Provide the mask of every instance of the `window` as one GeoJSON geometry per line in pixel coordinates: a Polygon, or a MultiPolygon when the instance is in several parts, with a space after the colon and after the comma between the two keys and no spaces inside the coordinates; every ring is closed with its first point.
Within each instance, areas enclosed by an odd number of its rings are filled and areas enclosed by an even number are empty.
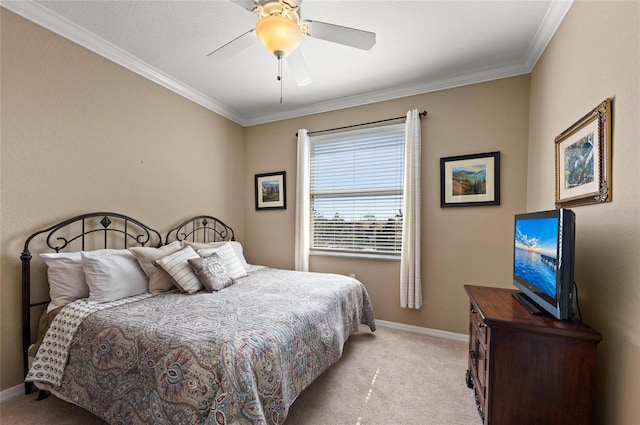
{"type": "Polygon", "coordinates": [[[403,124],[310,137],[310,189],[311,227],[310,250],[315,253],[327,252],[366,255],[384,255],[396,257],[400,255],[402,243],[402,228],[405,128],[403,124]]]}

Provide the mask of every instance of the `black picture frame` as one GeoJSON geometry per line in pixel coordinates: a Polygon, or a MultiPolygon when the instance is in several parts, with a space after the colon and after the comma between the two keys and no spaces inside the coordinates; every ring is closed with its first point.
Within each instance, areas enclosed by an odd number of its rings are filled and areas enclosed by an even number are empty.
{"type": "Polygon", "coordinates": [[[286,209],[286,171],[280,171],[278,172],[255,174],[255,210],[286,209]]]}
{"type": "Polygon", "coordinates": [[[500,205],[500,151],[440,158],[441,186],[441,207],[485,206],[500,205]]]}

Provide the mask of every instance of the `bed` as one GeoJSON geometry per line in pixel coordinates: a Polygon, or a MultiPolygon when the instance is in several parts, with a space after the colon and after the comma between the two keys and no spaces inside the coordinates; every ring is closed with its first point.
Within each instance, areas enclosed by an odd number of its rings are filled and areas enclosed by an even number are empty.
{"type": "Polygon", "coordinates": [[[23,253],[23,335],[27,391],[34,386],[87,409],[111,424],[282,424],[290,406],[305,388],[341,357],[344,342],[364,324],[375,331],[372,307],[365,287],[355,279],[335,274],[297,272],[247,264],[233,230],[217,218],[206,215],[194,216],[170,229],[164,240],[158,231],[132,218],[118,213],[90,213],[67,220],[28,236],[23,253]],[[51,301],[31,301],[31,248],[37,246],[54,252],[38,256],[46,262],[51,301]],[[57,271],[55,261],[69,258],[73,255],[78,279],[83,273],[90,295],[65,302],[52,290],[55,280],[72,280],[69,262],[57,271]],[[47,306],[35,337],[31,309],[47,306]],[[146,279],[147,289],[140,287],[141,276],[146,279]],[[79,253],[82,273],[77,272],[79,253]]]}

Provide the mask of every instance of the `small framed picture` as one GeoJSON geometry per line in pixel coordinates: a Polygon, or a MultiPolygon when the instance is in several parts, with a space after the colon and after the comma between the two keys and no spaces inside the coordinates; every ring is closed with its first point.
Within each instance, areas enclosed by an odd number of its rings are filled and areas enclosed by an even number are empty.
{"type": "Polygon", "coordinates": [[[477,206],[500,205],[500,152],[488,152],[468,155],[441,158],[440,162],[441,176],[441,207],[477,206]]]}
{"type": "Polygon", "coordinates": [[[275,209],[286,209],[286,171],[280,171],[280,172],[257,174],[255,176],[255,200],[256,210],[275,209]]]}
{"type": "Polygon", "coordinates": [[[611,100],[607,99],[558,136],[555,141],[556,189],[556,208],[576,206],[611,201],[611,133],[610,120],[611,100]]]}

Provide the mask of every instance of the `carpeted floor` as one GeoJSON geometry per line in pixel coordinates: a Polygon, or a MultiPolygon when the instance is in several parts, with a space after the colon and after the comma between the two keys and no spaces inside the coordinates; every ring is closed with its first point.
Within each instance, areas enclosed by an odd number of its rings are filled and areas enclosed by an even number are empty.
{"type": "MultiPolygon", "coordinates": [[[[472,391],[466,387],[465,378],[468,347],[466,343],[441,339],[394,329],[380,327],[373,335],[366,327],[362,327],[360,332],[350,337],[345,346],[343,357],[302,393],[291,407],[285,425],[482,425],[481,420],[476,409],[472,391]]],[[[40,424],[71,425],[102,425],[106,423],[86,411],[52,396],[42,401],[35,401],[35,394],[14,399],[0,405],[0,424],[5,425],[40,424]]]]}

